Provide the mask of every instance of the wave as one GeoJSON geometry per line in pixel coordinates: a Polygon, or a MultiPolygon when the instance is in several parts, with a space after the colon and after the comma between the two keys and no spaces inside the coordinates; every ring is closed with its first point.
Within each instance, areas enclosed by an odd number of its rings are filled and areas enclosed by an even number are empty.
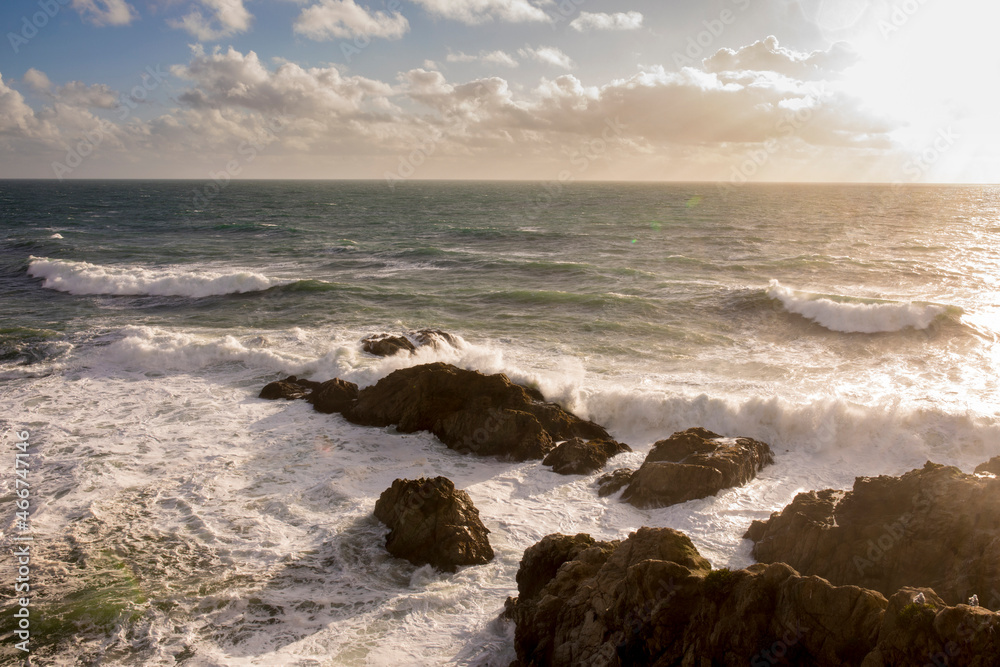
{"type": "Polygon", "coordinates": [[[843,333],[871,333],[894,332],[909,328],[920,330],[928,328],[937,318],[944,316],[959,316],[964,313],[960,308],[924,302],[867,301],[850,300],[846,297],[834,297],[795,290],[782,285],[776,280],[771,280],[767,292],[768,297],[780,301],[786,311],[800,315],[830,330],[843,333]]]}
{"type": "Polygon", "coordinates": [[[276,286],[288,284],[295,281],[274,279],[253,271],[219,271],[193,270],[189,267],[179,266],[153,269],[127,265],[115,266],[105,266],[83,262],[43,258],[31,256],[28,271],[29,276],[43,279],[42,287],[77,295],[181,296],[195,298],[266,290],[276,286]]]}

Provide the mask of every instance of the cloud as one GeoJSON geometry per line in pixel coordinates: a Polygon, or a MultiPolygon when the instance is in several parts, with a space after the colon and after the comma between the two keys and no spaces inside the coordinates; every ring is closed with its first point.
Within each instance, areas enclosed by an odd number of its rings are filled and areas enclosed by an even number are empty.
{"type": "Polygon", "coordinates": [[[409,31],[409,22],[399,11],[391,14],[380,11],[370,12],[363,7],[359,6],[352,0],[321,0],[321,2],[303,10],[294,25],[294,31],[317,41],[337,37],[341,38],[378,37],[389,39],[398,39],[409,31]]]}
{"type": "Polygon", "coordinates": [[[114,25],[118,26],[130,24],[138,15],[132,6],[124,0],[72,0],[72,7],[78,11],[88,22],[98,26],[114,25]]]}
{"type": "Polygon", "coordinates": [[[24,82],[34,91],[38,93],[45,93],[51,90],[53,84],[46,74],[34,68],[30,68],[25,74],[23,78],[24,82]]]}
{"type": "Polygon", "coordinates": [[[559,49],[555,47],[540,47],[537,49],[530,47],[526,47],[517,51],[522,58],[530,58],[542,63],[566,69],[572,69],[576,66],[571,58],[559,49]]]}
{"type": "Polygon", "coordinates": [[[515,68],[520,65],[515,58],[509,54],[501,50],[494,51],[482,51],[477,55],[466,54],[461,52],[457,53],[450,53],[446,58],[446,62],[479,62],[515,68]]]}
{"type": "Polygon", "coordinates": [[[592,30],[635,30],[642,27],[644,17],[640,12],[632,11],[626,13],[618,13],[612,14],[583,12],[574,20],[570,23],[570,27],[580,32],[586,32],[592,30]]]}
{"type": "Polygon", "coordinates": [[[837,42],[826,51],[815,51],[807,54],[794,51],[780,46],[776,37],[770,36],[736,51],[725,47],[703,61],[703,68],[710,72],[743,71],[770,71],[794,78],[812,80],[826,78],[853,65],[859,60],[859,55],[845,42],[837,42]]]}
{"type": "Polygon", "coordinates": [[[533,5],[527,0],[412,0],[432,14],[471,25],[478,25],[496,20],[513,23],[536,22],[551,22],[551,17],[539,8],[533,5]]]}
{"type": "Polygon", "coordinates": [[[205,42],[213,42],[239,33],[243,33],[249,30],[253,17],[245,7],[242,0],[200,0],[201,4],[206,8],[212,11],[212,15],[207,19],[197,7],[193,9],[181,19],[168,20],[168,25],[175,28],[183,29],[200,41],[205,42]]]}

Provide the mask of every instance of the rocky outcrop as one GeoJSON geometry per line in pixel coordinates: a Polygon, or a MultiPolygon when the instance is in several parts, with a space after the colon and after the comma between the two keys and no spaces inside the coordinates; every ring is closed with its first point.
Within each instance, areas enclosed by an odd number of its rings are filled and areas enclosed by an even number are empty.
{"type": "Polygon", "coordinates": [[[804,573],[821,576],[836,584],[855,584],[891,595],[904,586],[933,588],[949,605],[964,602],[975,594],[985,603],[995,590],[1000,590],[1000,479],[963,474],[959,469],[929,463],[900,477],[859,477],[850,492],[828,490],[798,494],[791,504],[765,522],[754,522],[745,536],[754,541],[753,556],[762,563],[784,561],[804,573]]]}
{"type": "Polygon", "coordinates": [[[609,434],[599,425],[578,418],[552,403],[546,403],[539,391],[515,384],[502,374],[487,375],[441,363],[433,363],[395,371],[374,385],[361,390],[358,399],[344,414],[349,421],[361,425],[384,427],[392,425],[402,432],[430,431],[452,449],[487,456],[500,456],[518,461],[543,458],[554,446],[555,441],[575,438],[611,440],[609,434]]]}
{"type": "Polygon", "coordinates": [[[769,445],[747,438],[726,438],[702,428],[692,428],[655,443],[640,469],[635,472],[621,498],[640,508],[662,507],[713,495],[723,489],[742,485],[752,480],[763,467],[774,462],[769,445]]]}
{"type": "Polygon", "coordinates": [[[363,351],[381,357],[392,356],[404,351],[408,353],[415,351],[416,347],[409,339],[403,336],[396,336],[389,334],[375,334],[364,338],[361,342],[363,351]]]}
{"type": "Polygon", "coordinates": [[[259,394],[259,398],[271,400],[276,400],[280,399],[291,400],[306,398],[313,390],[319,386],[319,383],[307,380],[298,380],[295,375],[281,380],[269,383],[263,388],[259,394]]]}
{"type": "Polygon", "coordinates": [[[327,414],[340,413],[352,406],[359,396],[359,390],[356,384],[338,379],[334,379],[320,384],[316,388],[307,398],[316,411],[327,414]]]}
{"type": "Polygon", "coordinates": [[[802,576],[786,564],[758,564],[741,571],[712,570],[684,534],[667,528],[642,528],[623,542],[598,542],[586,535],[550,535],[526,551],[517,576],[519,598],[509,599],[503,616],[514,621],[517,658],[511,667],[590,665],[597,667],[635,665],[793,665],[882,667],[926,664],[993,665],[1000,659],[996,634],[990,634],[1000,615],[968,606],[946,607],[929,591],[930,609],[913,607],[913,590],[903,590],[889,602],[880,593],[853,586],[835,586],[818,577],[802,576]],[[936,653],[950,650],[948,662],[933,663],[936,653]]]}
{"type": "Polygon", "coordinates": [[[974,473],[986,473],[995,475],[1000,477],[1000,455],[991,459],[987,462],[983,463],[976,467],[974,473]]]}
{"type": "Polygon", "coordinates": [[[628,445],[611,440],[600,439],[586,441],[580,438],[573,438],[558,445],[543,460],[543,465],[551,466],[554,472],[565,475],[587,475],[602,469],[610,458],[619,454],[633,451],[628,445]]]}
{"type": "Polygon", "coordinates": [[[485,527],[468,493],[456,489],[451,481],[443,477],[431,479],[407,480],[397,479],[380,497],[376,504],[374,515],[391,529],[386,539],[386,548],[394,556],[405,559],[416,565],[431,565],[443,571],[454,572],[459,566],[486,564],[495,557],[487,537],[490,531],[485,527]]]}
{"type": "Polygon", "coordinates": [[[386,333],[374,334],[366,337],[361,341],[363,350],[371,354],[384,357],[391,356],[401,353],[413,353],[419,347],[430,346],[436,349],[446,346],[459,347],[459,338],[449,333],[435,329],[423,329],[400,335],[394,335],[386,333]]]}
{"type": "Polygon", "coordinates": [[[599,497],[605,497],[614,494],[629,484],[636,470],[629,468],[622,468],[603,475],[597,479],[598,493],[599,497]]]}

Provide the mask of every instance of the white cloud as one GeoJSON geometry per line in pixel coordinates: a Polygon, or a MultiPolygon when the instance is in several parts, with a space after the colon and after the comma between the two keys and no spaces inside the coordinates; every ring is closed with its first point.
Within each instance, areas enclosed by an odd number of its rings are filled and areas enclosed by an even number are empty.
{"type": "Polygon", "coordinates": [[[573,69],[576,65],[569,56],[556,47],[547,46],[538,48],[526,47],[517,51],[522,58],[530,58],[542,63],[551,65],[565,69],[573,69]]]}
{"type": "Polygon", "coordinates": [[[478,55],[466,54],[461,52],[457,53],[450,53],[446,58],[446,62],[479,62],[504,66],[514,68],[520,66],[515,58],[509,54],[501,50],[495,51],[481,51],[478,55]]]}
{"type": "Polygon", "coordinates": [[[398,39],[409,31],[409,22],[399,11],[390,14],[380,11],[371,12],[358,5],[352,0],[321,0],[321,2],[303,10],[294,25],[294,31],[315,40],[321,40],[333,38],[379,37],[389,39],[398,39]]]}
{"type": "Polygon", "coordinates": [[[128,25],[138,16],[133,7],[124,0],[73,0],[72,5],[82,16],[91,23],[98,26],[113,25],[128,25]]]}
{"type": "Polygon", "coordinates": [[[780,46],[776,37],[770,36],[764,39],[736,50],[724,48],[703,61],[704,68],[710,72],[743,71],[770,71],[794,78],[805,79],[824,79],[858,62],[859,56],[847,43],[837,42],[826,51],[816,51],[809,53],[802,53],[780,46]]]}
{"type": "Polygon", "coordinates": [[[201,4],[206,8],[212,11],[212,16],[206,18],[198,8],[193,9],[181,19],[168,21],[168,25],[175,28],[183,29],[200,41],[207,42],[213,42],[239,33],[243,33],[249,30],[253,17],[245,7],[242,0],[200,0],[201,4]]]}
{"type": "Polygon", "coordinates": [[[51,90],[53,84],[46,74],[34,68],[30,68],[25,74],[23,78],[24,82],[34,91],[38,93],[45,93],[51,90]]]}
{"type": "Polygon", "coordinates": [[[592,30],[635,30],[642,27],[644,17],[640,12],[631,11],[627,13],[616,13],[612,14],[602,13],[581,12],[579,16],[570,23],[570,27],[580,32],[586,32],[592,30]]]}
{"type": "Polygon", "coordinates": [[[530,22],[551,22],[551,17],[528,0],[412,0],[431,13],[449,19],[456,20],[469,25],[476,25],[496,20],[513,23],[530,22]]]}

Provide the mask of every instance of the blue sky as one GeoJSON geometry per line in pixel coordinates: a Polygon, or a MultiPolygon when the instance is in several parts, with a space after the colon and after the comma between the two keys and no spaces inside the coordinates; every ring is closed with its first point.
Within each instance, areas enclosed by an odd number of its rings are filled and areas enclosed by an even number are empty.
{"type": "Polygon", "coordinates": [[[4,42],[0,47],[0,177],[73,178],[130,177],[206,178],[480,178],[654,180],[764,181],[995,182],[1000,174],[1000,145],[993,119],[997,95],[981,73],[997,70],[992,35],[1000,9],[975,0],[727,0],[678,2],[574,0],[19,0],[0,5],[4,42]]]}

